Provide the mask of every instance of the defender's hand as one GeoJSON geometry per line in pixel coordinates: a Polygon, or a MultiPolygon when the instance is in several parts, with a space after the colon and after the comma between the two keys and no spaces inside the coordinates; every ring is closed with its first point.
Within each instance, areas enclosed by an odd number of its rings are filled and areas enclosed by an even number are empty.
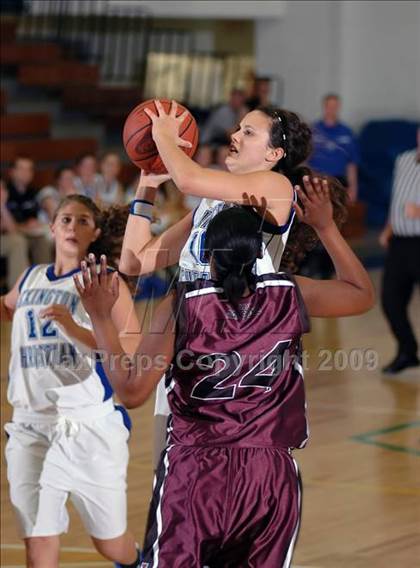
{"type": "Polygon", "coordinates": [[[100,272],[98,275],[95,255],[90,254],[88,263],[82,261],[81,265],[82,273],[83,287],[76,275],[74,277],[74,282],[82,301],[83,305],[88,313],[93,318],[109,318],[113,307],[119,295],[119,285],[118,272],[108,273],[107,266],[107,260],[105,255],[101,255],[100,262],[100,272]]]}
{"type": "Polygon", "coordinates": [[[299,220],[311,226],[317,231],[322,231],[330,226],[334,225],[333,214],[333,208],[330,196],[329,188],[327,180],[323,178],[322,184],[318,178],[314,178],[310,179],[309,176],[304,176],[303,180],[304,184],[304,191],[298,185],[294,188],[298,190],[298,196],[302,204],[302,208],[298,203],[293,204],[299,220]]]}

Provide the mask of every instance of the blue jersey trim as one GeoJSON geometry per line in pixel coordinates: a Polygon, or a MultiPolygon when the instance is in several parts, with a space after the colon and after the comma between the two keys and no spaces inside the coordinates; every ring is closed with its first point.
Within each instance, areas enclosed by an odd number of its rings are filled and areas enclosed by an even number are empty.
{"type": "Polygon", "coordinates": [[[193,213],[192,226],[194,229],[195,225],[195,218],[197,211],[200,206],[201,202],[194,210],[193,213]]]}
{"type": "Polygon", "coordinates": [[[38,266],[39,265],[34,264],[27,268],[26,272],[25,272],[22,280],[19,285],[19,292],[21,292],[23,286],[28,277],[32,270],[38,266]]]}
{"type": "MultiPolygon", "coordinates": [[[[277,235],[284,234],[288,230],[292,223],[295,216],[295,211],[293,207],[290,212],[289,217],[286,223],[282,225],[275,225],[265,220],[262,220],[261,228],[263,232],[268,233],[272,235],[277,235]]],[[[261,217],[253,208],[248,206],[244,206],[246,209],[260,221],[261,221],[261,217]]]]}
{"type": "Polygon", "coordinates": [[[67,278],[80,271],[80,268],[76,268],[65,274],[58,276],[55,275],[54,270],[54,265],[52,264],[53,265],[49,265],[46,271],[46,275],[49,281],[55,281],[67,278]]]}
{"type": "MultiPolygon", "coordinates": [[[[292,204],[288,219],[286,223],[282,225],[275,225],[264,219],[262,219],[262,224],[261,229],[265,232],[274,235],[284,234],[289,228],[294,219],[295,215],[295,210],[292,204]]],[[[255,216],[259,220],[261,221],[261,217],[255,209],[251,206],[241,206],[255,216]]],[[[293,203],[297,203],[297,193],[295,189],[293,189],[293,203]]]]}
{"type": "Polygon", "coordinates": [[[96,358],[96,363],[95,368],[96,372],[100,378],[103,386],[104,388],[104,396],[103,401],[105,401],[111,398],[113,394],[113,390],[108,378],[102,365],[102,364],[99,359],[99,355],[97,355],[96,358]]]}
{"type": "Polygon", "coordinates": [[[131,432],[132,426],[132,422],[130,417],[126,408],[121,405],[114,405],[115,410],[121,412],[123,420],[124,425],[127,429],[130,433],[131,432]]]}

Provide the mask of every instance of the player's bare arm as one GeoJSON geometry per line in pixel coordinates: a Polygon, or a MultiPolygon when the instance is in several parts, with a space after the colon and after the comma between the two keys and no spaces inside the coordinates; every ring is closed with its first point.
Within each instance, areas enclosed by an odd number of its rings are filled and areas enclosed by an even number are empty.
{"type": "MultiPolygon", "coordinates": [[[[180,122],[175,118],[176,108],[176,102],[172,103],[171,114],[166,114],[160,102],[155,100],[158,115],[148,109],[144,109],[153,122],[152,132],[153,138],[159,151],[160,156],[177,187],[184,193],[205,198],[216,199],[242,204],[244,188],[250,188],[257,198],[266,198],[269,209],[272,209],[278,223],[285,223],[289,214],[293,193],[290,181],[284,176],[269,170],[263,171],[252,171],[240,173],[233,173],[222,171],[218,171],[201,167],[185,154],[177,145],[177,141],[180,122]]],[[[280,159],[273,148],[273,161],[280,159]]]]}
{"type": "MultiPolygon", "coordinates": [[[[129,275],[143,275],[174,264],[178,261],[182,249],[192,228],[193,213],[192,212],[157,237],[153,236],[151,232],[151,223],[149,219],[139,215],[129,214],[122,247],[119,269],[122,273],[129,275]]],[[[169,179],[169,175],[146,175],[142,172],[136,192],[135,199],[147,201],[153,205],[158,186],[169,179]]]]}
{"type": "Polygon", "coordinates": [[[295,209],[300,220],[310,225],[314,228],[332,260],[337,276],[337,280],[326,280],[322,281],[299,276],[295,277],[301,290],[309,315],[317,317],[335,317],[355,315],[365,312],[373,307],[375,299],[374,289],[368,274],[359,260],[340,233],[333,219],[333,210],[326,179],[321,183],[319,179],[310,180],[304,177],[305,192],[301,191],[300,196],[303,208],[296,204],[295,209]]]}
{"type": "Polygon", "coordinates": [[[108,274],[106,270],[106,257],[101,256],[101,272],[98,276],[93,263],[82,262],[82,275],[83,285],[75,278],[75,285],[81,297],[82,302],[91,319],[93,326],[98,348],[105,351],[108,355],[102,364],[109,379],[116,393],[125,406],[129,408],[136,407],[144,403],[153,391],[172,360],[174,349],[174,325],[172,313],[172,296],[168,296],[159,306],[152,320],[152,327],[149,334],[139,338],[139,343],[132,359],[128,359],[124,350],[115,324],[109,316],[115,305],[118,297],[120,284],[118,273],[108,274]],[[136,364],[139,355],[146,353],[152,365],[145,370],[136,364]]]}
{"type": "Polygon", "coordinates": [[[4,295],[0,297],[0,308],[1,320],[7,320],[11,321],[19,298],[20,292],[19,290],[22,282],[27,272],[28,271],[24,271],[19,277],[12,289],[4,295]]]}

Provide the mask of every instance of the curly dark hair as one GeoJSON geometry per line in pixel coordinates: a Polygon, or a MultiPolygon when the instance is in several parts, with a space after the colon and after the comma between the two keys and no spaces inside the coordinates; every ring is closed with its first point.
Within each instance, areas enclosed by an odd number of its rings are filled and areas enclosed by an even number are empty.
{"type": "MultiPolygon", "coordinates": [[[[333,216],[335,222],[340,229],[347,217],[347,192],[343,185],[335,178],[316,173],[303,164],[309,157],[312,151],[312,132],[310,128],[296,113],[282,109],[275,109],[261,106],[258,110],[271,117],[270,144],[273,148],[282,148],[285,152],[283,157],[278,161],[272,170],[283,174],[289,179],[293,186],[298,185],[304,192],[303,178],[306,174],[311,177],[316,176],[327,179],[329,184],[331,200],[333,205],[333,216]]],[[[312,228],[296,219],[292,226],[286,247],[283,253],[280,269],[297,272],[306,254],[315,247],[319,239],[312,228]]],[[[301,204],[298,196],[298,203],[301,204]]]]}

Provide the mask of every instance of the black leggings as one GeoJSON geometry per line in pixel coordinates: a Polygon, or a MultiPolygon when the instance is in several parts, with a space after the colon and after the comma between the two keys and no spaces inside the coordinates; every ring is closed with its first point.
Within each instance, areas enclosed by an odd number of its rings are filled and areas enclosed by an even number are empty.
{"type": "Polygon", "coordinates": [[[420,237],[400,237],[394,236],[390,241],[386,259],[382,285],[382,306],[393,333],[398,343],[398,354],[403,354],[411,357],[417,355],[417,342],[410,322],[408,318],[408,306],[416,285],[420,285],[420,237]]]}

